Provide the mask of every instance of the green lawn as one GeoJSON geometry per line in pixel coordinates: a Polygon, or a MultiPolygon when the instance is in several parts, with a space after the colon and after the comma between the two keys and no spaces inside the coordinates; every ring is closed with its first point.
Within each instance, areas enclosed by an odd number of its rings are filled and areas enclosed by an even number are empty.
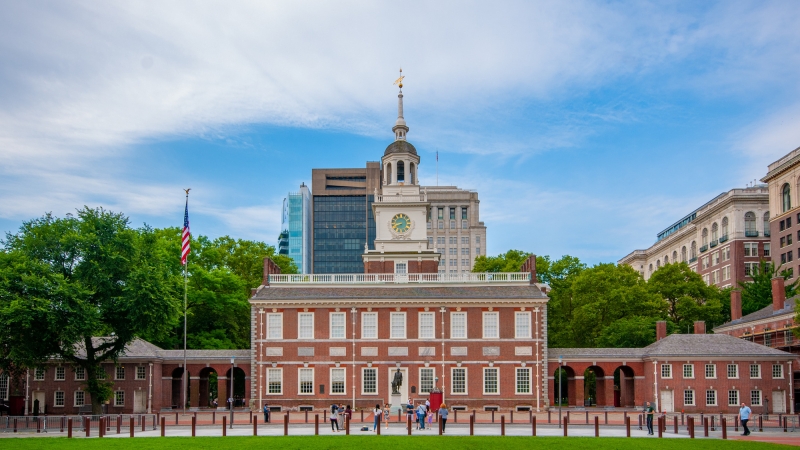
{"type": "Polygon", "coordinates": [[[514,437],[394,436],[292,436],[286,437],[224,437],[171,438],[101,439],[29,438],[14,438],[0,440],[16,450],[35,449],[74,449],[87,450],[108,448],[145,450],[150,449],[182,449],[235,450],[279,448],[285,450],[337,449],[359,447],[366,449],[378,448],[382,450],[408,450],[412,448],[428,448],[437,450],[456,449],[503,449],[512,448],[516,450],[553,448],[557,445],[561,448],[594,450],[599,449],[666,449],[671,450],[712,449],[784,449],[788,446],[754,442],[713,440],[663,439],[645,438],[608,438],[514,437]]]}

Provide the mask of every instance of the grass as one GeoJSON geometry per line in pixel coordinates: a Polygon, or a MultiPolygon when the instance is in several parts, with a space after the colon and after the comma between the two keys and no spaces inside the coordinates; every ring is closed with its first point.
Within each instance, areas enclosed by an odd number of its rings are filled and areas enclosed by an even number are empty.
{"type": "Polygon", "coordinates": [[[238,450],[276,448],[283,450],[301,450],[356,448],[379,448],[383,450],[407,450],[411,448],[430,448],[438,450],[457,449],[503,449],[512,448],[516,450],[553,448],[557,446],[571,450],[638,449],[645,447],[649,449],[684,450],[746,449],[751,450],[784,449],[788,446],[756,442],[715,440],[657,439],[626,438],[501,437],[411,436],[291,436],[287,437],[190,437],[119,439],[15,438],[1,441],[10,444],[15,450],[38,449],[74,449],[87,450],[108,448],[145,450],[152,449],[179,449],[238,450]]]}

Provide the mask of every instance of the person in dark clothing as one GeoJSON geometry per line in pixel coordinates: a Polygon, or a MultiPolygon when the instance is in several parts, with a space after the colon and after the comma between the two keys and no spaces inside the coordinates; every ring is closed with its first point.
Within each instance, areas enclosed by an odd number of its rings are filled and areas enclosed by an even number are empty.
{"type": "Polygon", "coordinates": [[[646,422],[648,431],[648,435],[654,435],[653,428],[653,421],[655,409],[653,407],[650,402],[646,402],[646,405],[644,411],[646,415],[646,422]]]}
{"type": "Polygon", "coordinates": [[[270,412],[268,405],[265,403],[263,407],[264,420],[265,424],[269,422],[269,418],[270,412]]]}

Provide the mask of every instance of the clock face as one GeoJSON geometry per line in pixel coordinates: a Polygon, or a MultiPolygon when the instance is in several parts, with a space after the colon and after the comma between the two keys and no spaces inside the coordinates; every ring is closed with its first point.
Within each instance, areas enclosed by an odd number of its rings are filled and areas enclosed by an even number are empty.
{"type": "Polygon", "coordinates": [[[410,229],[411,225],[411,221],[409,217],[405,214],[400,213],[394,216],[391,221],[391,225],[393,230],[399,233],[405,233],[410,229]]]}

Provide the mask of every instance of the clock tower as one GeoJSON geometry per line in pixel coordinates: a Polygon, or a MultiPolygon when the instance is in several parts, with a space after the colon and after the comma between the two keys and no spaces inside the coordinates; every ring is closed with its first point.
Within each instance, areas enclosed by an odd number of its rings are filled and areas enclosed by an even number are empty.
{"type": "Polygon", "coordinates": [[[362,256],[365,267],[365,273],[437,273],[440,255],[429,247],[427,236],[427,220],[430,208],[426,193],[419,188],[418,169],[420,159],[414,146],[406,140],[406,135],[409,130],[403,117],[402,75],[396,83],[400,89],[398,96],[398,117],[393,129],[396,140],[387,147],[381,160],[382,166],[382,178],[380,192],[376,192],[372,207],[376,226],[375,250],[366,249],[362,256]]]}

